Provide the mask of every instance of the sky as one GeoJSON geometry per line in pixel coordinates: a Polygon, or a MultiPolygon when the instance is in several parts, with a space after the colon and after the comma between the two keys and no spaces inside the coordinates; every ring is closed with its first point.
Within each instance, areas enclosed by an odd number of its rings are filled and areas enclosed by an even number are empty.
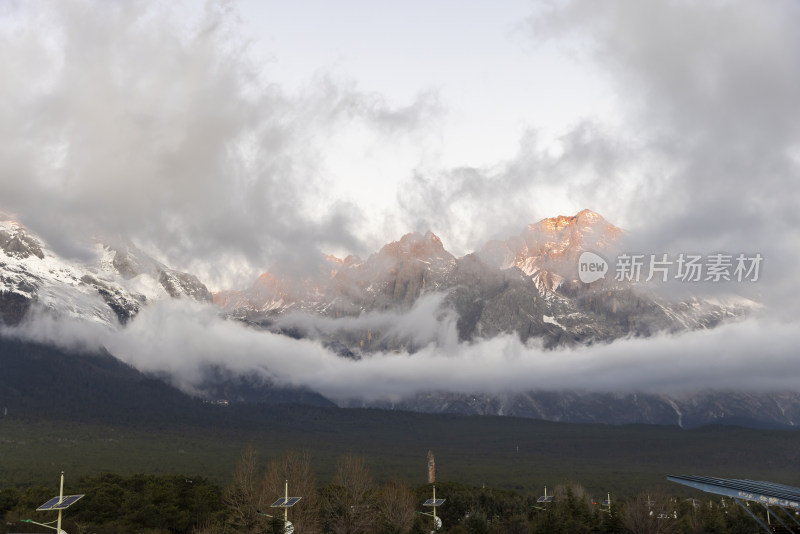
{"type": "MultiPolygon", "coordinates": [[[[74,0],[63,2],[5,2],[0,9],[0,38],[7,53],[1,62],[0,209],[14,214],[62,253],[80,257],[89,239],[106,233],[127,237],[172,267],[196,273],[214,290],[245,285],[276,262],[317,257],[318,252],[366,256],[410,231],[434,231],[457,257],[480,248],[488,238],[506,238],[541,218],[591,209],[641,238],[641,249],[751,252],[797,236],[798,88],[800,84],[799,39],[792,30],[799,9],[790,2],[719,1],[697,6],[670,0],[591,2],[381,2],[187,2],[167,5],[146,1],[115,3],[74,0]]],[[[798,256],[770,249],[772,265],[787,269],[798,256]]]]}
{"type": "Polygon", "coordinates": [[[542,218],[582,210],[588,199],[573,199],[556,177],[508,175],[525,158],[549,159],[562,151],[562,137],[590,117],[604,116],[613,124],[614,92],[589,63],[580,64],[556,39],[537,35],[529,19],[547,10],[545,5],[503,1],[494,6],[456,2],[399,4],[364,2],[186,2],[175,7],[146,2],[112,4],[72,1],[37,4],[5,3],[3,9],[3,44],[12,51],[2,67],[6,150],[3,156],[2,207],[39,232],[59,252],[80,256],[86,237],[109,232],[130,238],[174,267],[198,273],[213,289],[241,285],[276,262],[297,257],[306,259],[318,252],[367,255],[408,232],[433,230],[457,256],[478,249],[488,237],[505,237],[542,218]],[[517,191],[487,195],[481,190],[511,179],[517,191]],[[429,205],[437,195],[449,205],[429,205]]]}
{"type": "MultiPolygon", "coordinates": [[[[315,262],[320,253],[368,255],[410,231],[433,231],[457,257],[481,247],[488,239],[509,237],[542,218],[592,209],[625,230],[631,252],[760,253],[765,259],[756,293],[780,338],[796,326],[799,307],[800,219],[800,6],[789,0],[722,0],[698,3],[676,0],[438,2],[300,1],[181,2],[56,0],[31,3],[13,1],[0,3],[0,210],[14,215],[62,255],[85,258],[91,239],[122,235],[171,267],[195,273],[213,290],[248,286],[256,276],[278,262],[315,262]]],[[[739,334],[763,345],[765,337],[748,325],[739,334]]]]}

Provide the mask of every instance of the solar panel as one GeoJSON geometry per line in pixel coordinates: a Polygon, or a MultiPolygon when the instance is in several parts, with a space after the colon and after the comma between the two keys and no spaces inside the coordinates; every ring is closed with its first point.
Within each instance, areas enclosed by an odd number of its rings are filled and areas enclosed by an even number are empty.
{"type": "Polygon", "coordinates": [[[37,511],[60,510],[66,509],[85,495],[82,494],[80,495],[73,495],[61,497],[54,497],[36,509],[37,511]]]}
{"type": "Polygon", "coordinates": [[[85,495],[73,495],[64,498],[61,502],[52,507],[53,510],[65,509],[77,501],[85,495]]]}
{"type": "Polygon", "coordinates": [[[538,496],[537,502],[542,503],[547,503],[552,502],[553,498],[553,496],[540,496],[539,498],[538,496]]]}
{"type": "Polygon", "coordinates": [[[610,501],[608,500],[603,500],[601,503],[601,505],[605,506],[609,506],[610,505],[610,501]]]}
{"type": "Polygon", "coordinates": [[[668,475],[668,480],[708,492],[731,497],[792,508],[796,510],[800,509],[800,488],[763,481],[756,481],[745,479],[725,479],[701,476],[678,476],[668,475]]]}
{"type": "Polygon", "coordinates": [[[270,506],[273,508],[286,508],[291,507],[297,503],[303,497],[291,497],[287,498],[283,497],[276,501],[270,506]]]}
{"type": "Polygon", "coordinates": [[[49,510],[62,499],[60,498],[62,497],[56,496],[40,506],[35,510],[40,511],[49,510]]]}
{"type": "Polygon", "coordinates": [[[423,506],[430,506],[437,507],[442,505],[445,501],[445,499],[427,499],[423,504],[423,506]]]}

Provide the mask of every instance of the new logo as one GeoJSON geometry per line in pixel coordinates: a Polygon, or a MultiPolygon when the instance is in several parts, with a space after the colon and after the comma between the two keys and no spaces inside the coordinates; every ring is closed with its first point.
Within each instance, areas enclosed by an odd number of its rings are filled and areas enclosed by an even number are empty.
{"type": "Polygon", "coordinates": [[[579,256],[578,267],[578,275],[581,282],[589,284],[598,280],[604,278],[609,269],[607,261],[602,257],[592,252],[585,251],[579,256]]]}

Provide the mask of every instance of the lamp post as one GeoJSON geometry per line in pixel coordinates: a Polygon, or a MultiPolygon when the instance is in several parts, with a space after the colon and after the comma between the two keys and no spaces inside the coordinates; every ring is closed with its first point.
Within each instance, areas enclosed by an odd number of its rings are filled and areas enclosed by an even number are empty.
{"type": "MultiPolygon", "coordinates": [[[[61,530],[61,507],[58,510],[58,518],[54,521],[50,521],[50,523],[56,523],[56,526],[50,525],[46,523],[38,523],[32,519],[22,519],[21,521],[24,523],[31,523],[35,525],[39,525],[40,527],[51,528],[59,534],[67,534],[65,530],[61,530]]],[[[64,471],[61,471],[61,485],[58,491],[58,501],[59,503],[64,500],[64,471]]]]}
{"type": "MultiPolygon", "coordinates": [[[[297,503],[303,497],[289,497],[288,490],[288,480],[285,481],[285,496],[274,502],[270,507],[273,508],[284,508],[284,534],[293,534],[294,530],[294,527],[288,519],[288,509],[297,503]]],[[[273,518],[273,516],[263,513],[257,510],[258,514],[266,517],[273,518]]]]}
{"type": "Polygon", "coordinates": [[[434,484],[433,489],[433,498],[426,500],[423,504],[423,506],[428,506],[433,508],[433,512],[416,512],[422,515],[427,515],[433,518],[433,532],[442,528],[442,521],[436,514],[436,508],[444,503],[446,499],[436,499],[435,486],[434,484]]]}
{"type": "Polygon", "coordinates": [[[67,534],[61,528],[63,510],[69,507],[85,495],[74,495],[64,496],[63,492],[64,484],[64,473],[62,470],[60,481],[60,488],[59,495],[51,499],[36,509],[39,511],[47,511],[58,510],[58,516],[56,520],[48,523],[39,523],[29,519],[21,521],[34,524],[55,530],[59,534],[67,534]],[[55,522],[56,526],[50,525],[55,522]]]}

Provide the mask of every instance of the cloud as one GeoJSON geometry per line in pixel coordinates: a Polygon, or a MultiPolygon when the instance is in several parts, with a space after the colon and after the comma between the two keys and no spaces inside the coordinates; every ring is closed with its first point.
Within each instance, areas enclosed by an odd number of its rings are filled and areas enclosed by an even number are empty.
{"type": "Polygon", "coordinates": [[[544,138],[534,125],[521,137],[515,157],[481,168],[442,168],[421,155],[435,150],[440,119],[448,110],[436,92],[422,88],[414,100],[398,106],[379,94],[360,91],[356,81],[323,71],[293,94],[270,76],[269,65],[254,61],[233,4],[212,1],[203,9],[146,2],[115,4],[71,1],[8,6],[0,30],[0,43],[7,52],[0,64],[0,209],[12,212],[60,253],[82,255],[85,237],[119,233],[170,266],[193,272],[215,289],[243,287],[276,262],[312,272],[321,252],[367,254],[407,232],[433,230],[456,255],[473,252],[491,238],[507,238],[537,219],[591,208],[629,231],[631,252],[761,253],[766,259],[760,298],[794,314],[800,297],[793,275],[800,253],[787,244],[800,239],[800,218],[792,200],[800,195],[800,128],[796,123],[800,77],[797,8],[786,2],[754,3],[736,0],[697,5],[666,0],[593,2],[577,0],[537,8],[526,27],[531,41],[565,48],[618,94],[615,124],[590,116],[567,128],[558,140],[544,138]],[[390,155],[408,151],[397,170],[390,155]],[[376,152],[383,163],[364,164],[376,152]]]}
{"type": "Polygon", "coordinates": [[[304,313],[293,313],[277,319],[275,325],[281,329],[289,329],[302,332],[304,336],[318,339],[322,336],[350,333],[376,332],[376,337],[379,332],[383,339],[376,339],[375,343],[389,339],[405,346],[412,352],[434,342],[441,351],[458,350],[457,314],[453,311],[442,306],[446,293],[428,293],[421,296],[408,311],[394,310],[378,312],[374,311],[351,317],[335,318],[315,316],[304,313]]]}
{"type": "MultiPolygon", "coordinates": [[[[627,230],[625,246],[632,253],[760,254],[765,258],[762,282],[749,296],[763,300],[773,312],[795,318],[800,310],[800,289],[796,273],[800,260],[800,249],[790,244],[800,241],[800,216],[795,206],[800,193],[800,105],[800,35],[794,30],[800,22],[800,8],[789,2],[754,2],[734,0],[698,3],[669,0],[594,2],[590,0],[551,3],[533,14],[527,23],[531,42],[553,44],[598,76],[597,84],[609,84],[615,95],[618,114],[613,123],[589,116],[566,131],[555,145],[530,130],[522,140],[516,157],[491,167],[456,169],[417,173],[400,193],[399,202],[413,228],[433,227],[452,249],[463,254],[480,247],[487,239],[518,234],[524,224],[558,214],[572,214],[583,208],[593,209],[627,230]]],[[[701,293],[715,293],[719,286],[694,287],[701,293]]]]}
{"type": "MultiPolygon", "coordinates": [[[[656,0],[645,3],[625,0],[597,3],[581,0],[559,4],[540,18],[532,19],[532,27],[541,38],[576,39],[583,56],[607,74],[624,103],[625,125],[634,135],[642,156],[632,158],[639,165],[638,192],[625,198],[624,216],[635,236],[631,246],[644,250],[762,253],[769,268],[768,281],[759,288],[774,307],[797,311],[798,286],[794,274],[800,258],[796,248],[787,244],[800,239],[800,217],[792,206],[800,194],[800,169],[797,155],[800,144],[800,125],[792,118],[800,114],[800,102],[794,97],[800,90],[800,37],[794,29],[800,21],[800,10],[790,2],[752,2],[733,0],[701,4],[668,0],[656,0]]],[[[597,180],[594,190],[615,187],[597,180]]]]}
{"type": "Polygon", "coordinates": [[[415,173],[399,192],[398,199],[401,211],[409,226],[421,232],[431,228],[442,237],[447,248],[459,256],[478,250],[490,239],[506,239],[521,232],[525,225],[558,215],[573,215],[583,209],[588,208],[608,216],[612,223],[621,224],[610,216],[619,213],[626,207],[624,200],[637,192],[638,183],[629,181],[642,162],[635,143],[604,128],[600,123],[586,119],[559,139],[558,150],[554,149],[534,131],[527,132],[520,141],[517,154],[513,159],[488,168],[468,167],[415,173]]]}
{"type": "MultiPolygon", "coordinates": [[[[420,392],[493,393],[570,390],[606,392],[653,392],[677,394],[712,389],[750,391],[793,390],[800,367],[795,353],[800,336],[795,324],[768,319],[756,319],[723,325],[715,329],[631,339],[573,349],[546,350],[536,344],[522,344],[517,336],[505,335],[472,343],[455,343],[451,317],[442,315],[433,307],[433,298],[396,324],[395,333],[409,337],[422,319],[428,319],[428,330],[414,339],[430,341],[418,350],[365,354],[359,359],[343,358],[312,339],[296,339],[250,328],[239,322],[221,319],[214,308],[184,300],[158,302],[146,308],[124,328],[113,329],[53,320],[41,314],[25,325],[4,334],[81,349],[104,347],[118,358],[144,372],[162,376],[186,392],[199,395],[212,367],[228,370],[233,376],[254,376],[279,384],[307,387],[341,403],[354,399],[398,401],[420,392]]],[[[372,313],[359,319],[328,320],[315,325],[335,332],[394,323],[397,315],[372,313]]]]}
{"type": "MultiPolygon", "coordinates": [[[[418,167],[396,191],[397,208],[382,215],[408,225],[401,230],[434,230],[455,253],[470,252],[492,237],[507,237],[539,218],[591,208],[627,229],[631,253],[762,253],[761,280],[751,288],[764,303],[769,317],[681,335],[629,340],[572,350],[545,351],[509,336],[453,346],[452,317],[438,315],[435,299],[421,302],[409,315],[378,313],[341,321],[291,317],[284,322],[320,333],[389,325],[420,349],[412,353],[378,353],[357,361],[340,358],[314,340],[295,340],[219,319],[214,310],[185,302],[165,302],[146,307],[129,325],[116,331],[38,317],[16,334],[77,347],[102,347],[146,372],[167,374],[186,391],[196,390],[211,364],[310,387],[332,397],[394,398],[422,390],[476,391],[505,389],[670,390],[717,387],[795,388],[800,251],[800,121],[800,9],[792,3],[737,0],[696,3],[668,0],[573,0],[537,12],[528,23],[531,39],[568,47],[617,91],[620,116],[614,125],[587,116],[554,143],[528,130],[515,157],[484,168],[418,167]]],[[[0,208],[15,213],[60,252],[80,254],[83,237],[103,232],[123,234],[171,265],[221,283],[240,282],[278,259],[295,268],[312,269],[321,249],[339,248],[362,254],[376,224],[367,206],[339,196],[326,174],[333,139],[356,122],[375,143],[393,149],[398,135],[411,135],[443,110],[434,93],[421,92],[417,99],[400,108],[333,76],[322,75],[303,91],[291,95],[248,57],[248,42],[240,37],[233,10],[220,2],[196,14],[149,2],[113,3],[71,0],[5,7],[0,42],[0,208]]]]}
{"type": "Polygon", "coordinates": [[[87,238],[119,235],[129,238],[173,267],[193,271],[214,286],[249,279],[277,260],[300,265],[333,247],[362,253],[361,209],[338,196],[325,178],[326,141],[357,125],[379,139],[405,135],[419,127],[437,108],[435,95],[425,92],[406,106],[392,106],[380,95],[361,92],[354,82],[322,75],[298,94],[288,94],[252,58],[230,3],[208,2],[204,10],[153,2],[110,3],[69,0],[20,5],[9,10],[7,24],[0,26],[0,43],[5,51],[0,69],[0,208],[15,214],[60,253],[75,256],[83,255],[87,238]]]}

